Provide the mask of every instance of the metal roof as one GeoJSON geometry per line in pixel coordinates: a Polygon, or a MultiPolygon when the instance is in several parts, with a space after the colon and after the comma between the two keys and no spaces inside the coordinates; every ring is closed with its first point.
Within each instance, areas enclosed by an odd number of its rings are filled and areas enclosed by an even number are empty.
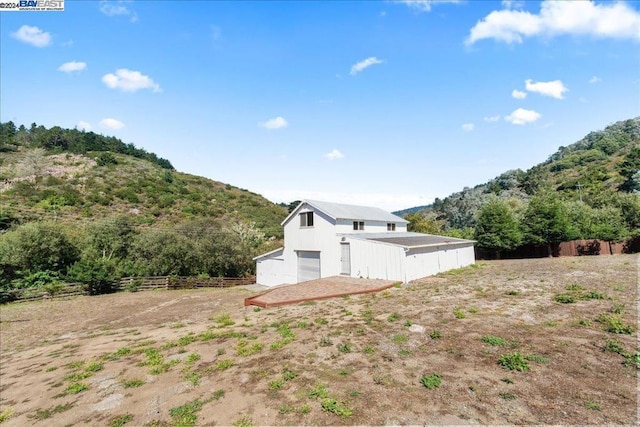
{"type": "Polygon", "coordinates": [[[391,233],[351,234],[345,234],[346,237],[379,242],[403,247],[409,249],[414,248],[436,246],[441,246],[457,244],[475,243],[471,240],[460,239],[446,236],[432,235],[412,232],[400,233],[389,232],[391,233]]]}
{"type": "Polygon", "coordinates": [[[404,219],[379,208],[354,205],[342,204],[328,202],[311,200],[304,200],[298,206],[283,222],[283,224],[287,222],[289,218],[296,214],[300,207],[305,203],[315,208],[334,219],[361,220],[378,221],[400,223],[409,223],[404,219]]]}

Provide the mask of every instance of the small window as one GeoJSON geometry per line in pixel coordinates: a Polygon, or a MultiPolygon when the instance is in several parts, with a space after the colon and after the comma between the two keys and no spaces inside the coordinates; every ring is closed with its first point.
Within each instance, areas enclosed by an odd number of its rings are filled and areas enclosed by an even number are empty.
{"type": "Polygon", "coordinates": [[[388,223],[387,226],[387,231],[395,231],[396,229],[396,224],[394,223],[388,223]]]}
{"type": "Polygon", "coordinates": [[[362,221],[353,221],[353,229],[356,230],[364,230],[364,222],[362,221]]]}
{"type": "Polygon", "coordinates": [[[300,227],[312,227],[314,218],[313,217],[313,212],[306,212],[300,214],[300,227]]]}

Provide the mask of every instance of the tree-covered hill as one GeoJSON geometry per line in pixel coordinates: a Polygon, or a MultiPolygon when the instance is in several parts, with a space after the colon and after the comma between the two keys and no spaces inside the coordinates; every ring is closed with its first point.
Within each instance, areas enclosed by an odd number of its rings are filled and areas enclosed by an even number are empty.
{"type": "Polygon", "coordinates": [[[12,298],[13,292],[27,286],[53,290],[63,281],[83,283],[92,294],[112,291],[113,282],[123,276],[170,275],[243,276],[253,273],[255,266],[252,257],[277,245],[282,237],[281,222],[288,210],[252,192],[212,180],[175,171],[169,161],[118,139],[81,131],[32,125],[29,129],[9,122],[0,124],[0,300],[12,298]]]}
{"type": "Polygon", "coordinates": [[[131,144],[125,144],[121,140],[75,129],[67,130],[56,127],[49,129],[34,124],[28,129],[9,122],[0,124],[0,219],[6,228],[9,222],[23,223],[35,220],[79,221],[129,215],[134,223],[150,225],[174,224],[198,218],[215,219],[225,226],[240,222],[252,223],[268,236],[282,237],[280,223],[287,213],[283,208],[270,202],[259,195],[227,184],[175,171],[170,162],[131,144]]]}
{"type": "Polygon", "coordinates": [[[436,199],[432,205],[417,211],[408,210],[407,218],[411,221],[410,228],[430,232],[436,232],[479,239],[479,246],[492,249],[511,249],[525,243],[540,244],[575,239],[596,239],[619,241],[639,236],[640,229],[640,117],[612,124],[603,130],[591,132],[582,139],[565,147],[561,147],[544,162],[526,171],[510,170],[487,182],[471,188],[466,188],[443,199],[436,199]],[[495,229],[508,224],[510,238],[501,237],[511,243],[500,242],[495,229]],[[553,216],[564,223],[534,224],[545,211],[544,215],[553,216]],[[554,236],[540,236],[544,227],[557,229],[554,236]],[[520,225],[514,236],[514,221],[520,225]],[[537,233],[532,229],[540,225],[537,233]],[[485,239],[488,232],[491,238],[485,239]]]}

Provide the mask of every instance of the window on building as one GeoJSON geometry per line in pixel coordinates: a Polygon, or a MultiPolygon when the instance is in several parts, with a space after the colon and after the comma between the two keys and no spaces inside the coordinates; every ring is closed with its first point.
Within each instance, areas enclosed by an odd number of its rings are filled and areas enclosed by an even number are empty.
{"type": "Polygon", "coordinates": [[[303,227],[311,227],[314,225],[313,220],[314,222],[313,212],[305,212],[300,214],[300,226],[303,227]]]}
{"type": "Polygon", "coordinates": [[[353,221],[353,229],[356,230],[364,230],[364,222],[362,221],[353,221]]]}
{"type": "Polygon", "coordinates": [[[387,223],[387,231],[395,231],[396,229],[396,224],[394,223],[387,223]]]}

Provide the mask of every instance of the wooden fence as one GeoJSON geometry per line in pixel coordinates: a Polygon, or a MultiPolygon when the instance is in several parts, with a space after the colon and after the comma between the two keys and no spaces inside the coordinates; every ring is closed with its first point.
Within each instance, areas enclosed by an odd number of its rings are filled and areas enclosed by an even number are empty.
{"type": "MultiPolygon", "coordinates": [[[[567,241],[552,245],[551,249],[553,257],[562,256],[604,255],[611,255],[627,253],[635,253],[640,252],[640,238],[634,238],[624,242],[617,243],[594,239],[567,241]]],[[[506,259],[521,258],[532,258],[545,257],[549,256],[549,248],[545,245],[534,245],[528,244],[511,251],[502,251],[499,256],[506,259]]],[[[495,259],[496,255],[495,251],[489,251],[482,248],[476,247],[476,259],[495,259]]]]}
{"type": "Polygon", "coordinates": [[[197,277],[169,276],[152,276],[148,277],[127,277],[120,279],[117,287],[119,291],[129,290],[130,291],[142,291],[160,289],[174,289],[215,288],[230,287],[255,283],[255,276],[237,278],[221,277],[207,277],[203,278],[197,277]]]}
{"type": "MultiPolygon", "coordinates": [[[[162,289],[168,290],[205,288],[221,288],[252,284],[255,283],[255,276],[244,277],[240,278],[224,277],[207,278],[174,276],[155,276],[153,277],[128,277],[120,279],[112,288],[113,292],[128,291],[132,292],[162,289]]],[[[40,287],[36,288],[16,289],[5,291],[0,291],[0,303],[9,302],[20,302],[56,298],[65,298],[82,295],[89,295],[86,285],[70,283],[57,288],[52,287],[48,289],[40,287]]]]}

